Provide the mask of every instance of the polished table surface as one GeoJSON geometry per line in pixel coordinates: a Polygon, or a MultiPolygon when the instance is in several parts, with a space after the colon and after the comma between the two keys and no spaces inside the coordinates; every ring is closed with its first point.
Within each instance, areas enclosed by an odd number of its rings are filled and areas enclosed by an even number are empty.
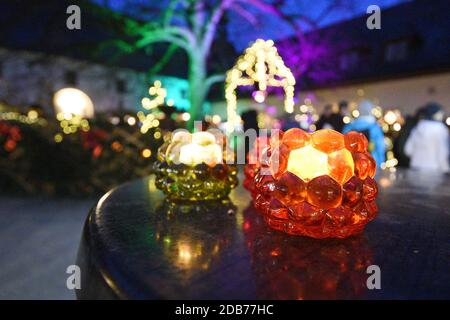
{"type": "Polygon", "coordinates": [[[77,260],[82,272],[82,289],[76,291],[79,299],[119,298],[140,299],[405,299],[450,298],[450,177],[407,170],[394,173],[383,172],[377,178],[380,190],[378,200],[379,214],[375,220],[368,224],[363,234],[344,240],[318,240],[287,235],[267,228],[259,213],[253,208],[250,195],[241,185],[231,192],[229,200],[201,203],[171,203],[155,188],[153,176],[122,185],[103,196],[89,214],[84,229],[77,260]],[[379,265],[381,277],[381,289],[368,290],[366,283],[368,276],[367,267],[371,265],[379,265]]]}

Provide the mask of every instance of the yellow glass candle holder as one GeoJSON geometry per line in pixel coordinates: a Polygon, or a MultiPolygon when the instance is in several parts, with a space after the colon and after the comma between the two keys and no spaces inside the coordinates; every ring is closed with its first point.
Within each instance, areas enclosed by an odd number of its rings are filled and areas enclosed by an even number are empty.
{"type": "Polygon", "coordinates": [[[224,139],[217,138],[212,134],[208,132],[198,132],[191,134],[185,131],[178,131],[172,135],[171,139],[163,144],[158,151],[158,159],[154,165],[154,171],[156,175],[155,186],[173,199],[198,201],[220,199],[227,197],[230,191],[237,186],[238,181],[237,176],[237,166],[226,164],[226,159],[232,155],[224,143],[221,143],[224,139]]]}

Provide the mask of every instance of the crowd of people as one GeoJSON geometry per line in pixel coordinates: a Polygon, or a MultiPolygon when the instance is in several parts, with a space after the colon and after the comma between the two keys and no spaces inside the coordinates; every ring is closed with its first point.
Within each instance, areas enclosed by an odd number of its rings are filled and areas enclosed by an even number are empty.
{"type": "MultiPolygon", "coordinates": [[[[444,110],[439,104],[431,102],[418,109],[414,116],[407,116],[403,127],[393,142],[393,150],[398,161],[398,165],[420,170],[430,170],[445,173],[450,172],[449,164],[450,160],[450,131],[444,123],[444,110]]],[[[315,124],[316,130],[323,129],[332,129],[345,134],[350,131],[357,131],[363,133],[369,141],[368,149],[380,167],[386,160],[386,152],[384,132],[373,113],[374,104],[368,100],[363,100],[357,107],[359,116],[346,124],[344,118],[351,119],[348,103],[344,101],[340,102],[338,112],[334,112],[332,105],[326,105],[321,116],[315,124]]],[[[257,112],[252,110],[253,114],[243,114],[244,128],[257,128],[256,119],[257,112]]],[[[283,131],[298,126],[298,122],[286,119],[283,123],[283,131]]]]}
{"type": "Polygon", "coordinates": [[[359,117],[354,120],[354,121],[347,124],[344,123],[344,117],[349,116],[349,108],[347,102],[344,101],[339,104],[339,113],[333,113],[331,104],[324,107],[324,112],[316,124],[316,129],[324,129],[329,128],[344,133],[352,131],[357,131],[363,133],[367,138],[369,142],[369,150],[379,166],[385,161],[385,150],[384,135],[382,130],[376,119],[372,114],[372,110],[374,107],[373,103],[367,100],[363,100],[358,107],[359,117]]]}
{"type": "MultiPolygon", "coordinates": [[[[449,130],[443,122],[444,118],[444,113],[442,107],[436,103],[429,103],[419,109],[414,116],[408,116],[402,131],[394,142],[394,151],[399,160],[399,164],[403,166],[408,166],[415,169],[431,170],[442,172],[449,172],[450,143],[449,130]]],[[[378,123],[372,112],[374,104],[367,100],[363,100],[358,107],[359,117],[347,124],[344,123],[344,117],[349,116],[349,108],[346,102],[339,103],[339,113],[334,113],[331,105],[325,106],[323,113],[316,124],[316,129],[330,128],[343,133],[354,131],[362,132],[369,139],[369,150],[379,166],[385,161],[385,149],[384,134],[382,129],[378,123]]]]}

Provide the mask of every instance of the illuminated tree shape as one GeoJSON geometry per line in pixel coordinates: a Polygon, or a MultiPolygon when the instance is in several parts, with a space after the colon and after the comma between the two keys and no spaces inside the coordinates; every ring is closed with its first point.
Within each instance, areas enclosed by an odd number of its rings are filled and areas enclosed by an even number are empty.
{"type": "Polygon", "coordinates": [[[257,83],[259,90],[265,92],[268,87],[283,87],[285,94],[284,104],[286,112],[292,113],[294,105],[294,91],[295,79],[290,69],[286,67],[272,40],[266,40],[258,39],[253,43],[237,61],[234,67],[226,73],[226,82],[225,97],[227,101],[227,131],[234,131],[234,126],[238,121],[237,110],[237,100],[235,91],[238,86],[248,86],[257,83]]]}
{"type": "MultiPolygon", "coordinates": [[[[152,110],[164,104],[167,94],[167,90],[163,87],[161,81],[157,80],[149,88],[148,92],[152,99],[144,97],[141,102],[143,108],[147,110],[152,110]]],[[[138,119],[142,122],[141,129],[141,133],[145,134],[150,128],[158,126],[159,122],[155,117],[153,113],[145,114],[141,111],[137,113],[138,119]]]]}
{"type": "Polygon", "coordinates": [[[165,100],[167,93],[166,89],[162,87],[161,81],[157,80],[152,84],[154,85],[150,87],[148,92],[150,96],[154,97],[153,99],[147,98],[149,97],[144,97],[141,102],[143,108],[150,110],[155,108],[163,104],[165,100]]]}

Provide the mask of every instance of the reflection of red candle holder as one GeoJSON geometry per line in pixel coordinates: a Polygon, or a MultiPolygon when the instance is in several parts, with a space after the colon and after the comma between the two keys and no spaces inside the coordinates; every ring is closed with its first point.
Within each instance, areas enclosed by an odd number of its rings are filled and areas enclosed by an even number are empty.
{"type": "Polygon", "coordinates": [[[266,136],[262,136],[256,138],[253,148],[248,152],[247,157],[247,163],[244,168],[244,173],[245,177],[243,182],[243,186],[250,191],[253,197],[255,196],[257,192],[255,188],[254,179],[259,170],[261,163],[262,154],[265,152],[269,145],[269,140],[266,136]]]}
{"type": "Polygon", "coordinates": [[[365,225],[375,217],[378,209],[375,200],[377,193],[377,186],[374,179],[376,164],[372,157],[367,151],[368,141],[362,133],[353,132],[343,135],[333,130],[325,129],[309,134],[300,129],[295,128],[287,131],[278,139],[270,139],[269,160],[262,159],[260,169],[255,178],[256,197],[255,206],[264,213],[266,222],[273,228],[290,234],[307,236],[315,238],[325,238],[330,237],[343,238],[362,232],[365,225]]]}
{"type": "Polygon", "coordinates": [[[244,212],[243,232],[252,260],[252,267],[254,271],[257,295],[257,299],[355,299],[363,297],[367,290],[366,281],[368,276],[366,272],[367,267],[374,263],[372,250],[367,240],[363,235],[352,237],[348,239],[331,239],[325,242],[314,239],[295,237],[289,237],[282,233],[268,231],[262,218],[251,205],[244,212]]]}

